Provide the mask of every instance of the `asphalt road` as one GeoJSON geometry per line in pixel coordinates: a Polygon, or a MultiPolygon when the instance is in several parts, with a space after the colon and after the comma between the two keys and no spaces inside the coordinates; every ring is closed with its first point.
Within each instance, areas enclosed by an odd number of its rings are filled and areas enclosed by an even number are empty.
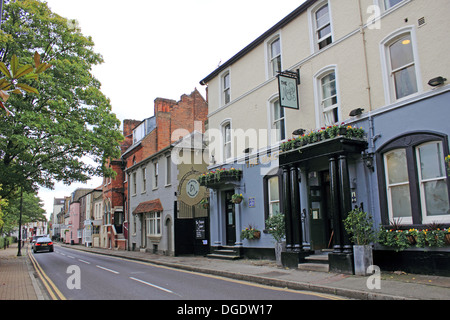
{"type": "MultiPolygon", "coordinates": [[[[228,301],[245,300],[328,300],[336,297],[313,293],[275,288],[203,274],[195,273],[139,262],[89,253],[55,246],[55,251],[51,253],[37,253],[32,255],[41,271],[41,278],[48,279],[47,283],[56,286],[59,296],[68,300],[222,300],[228,301]]],[[[53,297],[59,297],[55,293],[53,297]]]]}

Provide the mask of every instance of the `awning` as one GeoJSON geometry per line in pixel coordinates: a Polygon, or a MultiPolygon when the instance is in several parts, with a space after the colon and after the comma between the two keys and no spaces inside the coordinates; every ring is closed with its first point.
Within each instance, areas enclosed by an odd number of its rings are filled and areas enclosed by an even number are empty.
{"type": "Polygon", "coordinates": [[[133,212],[133,214],[147,213],[154,212],[160,212],[164,210],[161,203],[159,199],[140,203],[137,207],[133,212]]]}

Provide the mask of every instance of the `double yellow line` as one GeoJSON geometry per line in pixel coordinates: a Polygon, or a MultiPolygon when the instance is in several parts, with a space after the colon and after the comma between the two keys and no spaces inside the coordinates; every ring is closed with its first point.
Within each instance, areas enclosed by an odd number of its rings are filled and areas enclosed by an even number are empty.
{"type": "Polygon", "coordinates": [[[67,300],[65,297],[51,280],[46,274],[41,267],[34,257],[31,253],[31,250],[29,246],[28,248],[28,255],[32,263],[34,268],[38,274],[42,282],[53,300],[67,300]]]}

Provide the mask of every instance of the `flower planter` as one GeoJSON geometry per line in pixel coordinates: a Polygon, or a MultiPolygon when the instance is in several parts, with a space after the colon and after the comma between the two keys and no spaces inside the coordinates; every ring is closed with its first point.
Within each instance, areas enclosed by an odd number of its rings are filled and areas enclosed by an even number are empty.
{"type": "Polygon", "coordinates": [[[240,204],[243,200],[244,199],[239,198],[232,201],[234,204],[240,204]]]}
{"type": "Polygon", "coordinates": [[[354,252],[354,261],[355,275],[362,276],[372,275],[368,273],[367,274],[368,267],[372,265],[373,265],[373,253],[372,246],[370,245],[355,245],[353,246],[354,252]]]}
{"type": "Polygon", "coordinates": [[[255,231],[253,234],[254,239],[260,239],[261,237],[261,232],[259,231],[255,231]]]}

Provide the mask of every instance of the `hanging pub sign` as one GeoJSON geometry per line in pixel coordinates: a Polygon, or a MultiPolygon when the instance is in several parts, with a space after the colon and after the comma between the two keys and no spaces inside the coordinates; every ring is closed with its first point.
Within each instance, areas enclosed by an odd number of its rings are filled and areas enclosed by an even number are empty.
{"type": "Polygon", "coordinates": [[[289,71],[280,72],[278,76],[279,94],[279,99],[280,107],[285,108],[289,108],[299,110],[299,105],[298,86],[300,83],[300,73],[298,69],[297,72],[293,72],[289,71]]]}

